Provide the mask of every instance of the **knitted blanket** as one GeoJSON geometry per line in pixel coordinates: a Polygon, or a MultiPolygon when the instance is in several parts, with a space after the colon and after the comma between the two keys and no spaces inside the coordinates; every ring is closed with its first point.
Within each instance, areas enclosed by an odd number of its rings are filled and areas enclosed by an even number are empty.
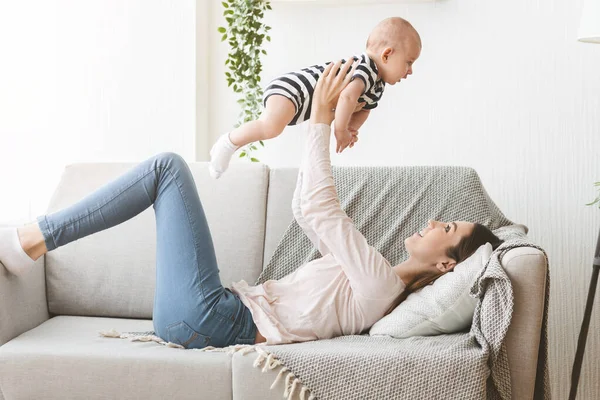
{"type": "MultiPolygon", "coordinates": [[[[280,370],[278,378],[286,374],[285,396],[315,399],[450,399],[511,399],[510,373],[504,339],[512,318],[513,304],[512,285],[499,261],[506,252],[516,247],[529,246],[543,250],[527,239],[525,226],[512,224],[488,196],[475,170],[465,167],[334,167],[332,171],[342,207],[371,245],[378,249],[393,266],[408,257],[401,240],[424,228],[427,218],[445,221],[460,220],[478,222],[487,226],[505,241],[493,254],[471,289],[471,295],[478,299],[470,331],[429,337],[414,337],[403,339],[357,335],[300,343],[271,346],[256,346],[240,345],[225,349],[206,348],[200,351],[255,351],[259,354],[254,366],[280,370]]],[[[303,264],[321,256],[294,220],[284,234],[270,261],[256,283],[285,276],[303,264]]],[[[547,362],[547,322],[550,282],[547,268],[546,291],[535,394],[535,399],[550,399],[549,377],[547,362]]],[[[149,332],[145,334],[133,332],[122,334],[112,331],[103,335],[141,340],[152,340],[174,347],[179,345],[166,343],[149,332]]]]}

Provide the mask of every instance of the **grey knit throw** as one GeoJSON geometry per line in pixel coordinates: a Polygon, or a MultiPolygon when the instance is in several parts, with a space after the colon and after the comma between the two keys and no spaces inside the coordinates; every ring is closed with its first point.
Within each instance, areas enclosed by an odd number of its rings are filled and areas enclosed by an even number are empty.
{"type": "MultiPolygon", "coordinates": [[[[512,285],[500,263],[503,254],[514,247],[529,246],[543,250],[528,240],[522,225],[515,225],[505,217],[486,192],[476,172],[468,167],[334,167],[332,171],[342,207],[371,245],[380,251],[393,266],[408,257],[401,240],[425,227],[427,219],[446,221],[461,220],[482,223],[507,241],[495,251],[471,290],[471,294],[479,297],[470,331],[430,337],[414,337],[403,339],[357,335],[300,343],[263,347],[272,353],[319,399],[511,399],[510,375],[504,339],[512,318],[513,304],[512,285]]],[[[256,283],[285,276],[303,264],[321,256],[294,220],[284,234],[271,259],[256,283]]],[[[550,281],[547,271],[546,294],[535,394],[535,399],[550,399],[549,377],[547,363],[547,323],[550,281]]]]}

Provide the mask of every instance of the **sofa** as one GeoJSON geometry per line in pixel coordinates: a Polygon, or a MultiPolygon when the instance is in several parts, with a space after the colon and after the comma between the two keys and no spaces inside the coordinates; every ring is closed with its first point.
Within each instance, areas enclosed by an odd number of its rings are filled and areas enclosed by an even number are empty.
{"type": "MultiPolygon", "coordinates": [[[[283,379],[270,389],[277,375],[276,369],[264,372],[253,366],[256,354],[188,351],[148,342],[139,342],[103,337],[98,332],[112,329],[121,332],[154,330],[151,322],[155,280],[155,225],[153,208],[149,208],[127,222],[52,251],[39,259],[35,269],[24,276],[12,276],[0,263],[0,400],[61,399],[212,399],[259,400],[280,399],[284,390],[283,379]]],[[[291,201],[297,173],[297,168],[269,168],[263,164],[234,162],[227,173],[217,181],[211,179],[206,162],[189,162],[210,227],[220,269],[221,280],[225,286],[242,279],[253,284],[271,256],[292,219],[291,201]]],[[[503,256],[502,263],[513,284],[514,296],[514,315],[506,339],[510,367],[513,399],[524,400],[533,398],[545,296],[547,263],[543,254],[537,249],[525,247],[511,250],[503,256]]],[[[134,163],[79,163],[66,166],[50,202],[48,213],[66,207],[132,167],[134,163]]]]}

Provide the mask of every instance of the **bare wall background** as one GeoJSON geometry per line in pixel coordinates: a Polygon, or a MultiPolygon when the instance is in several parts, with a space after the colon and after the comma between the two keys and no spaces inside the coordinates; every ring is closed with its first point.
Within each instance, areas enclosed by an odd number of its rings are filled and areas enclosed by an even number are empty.
{"type": "Polygon", "coordinates": [[[21,0],[17,1],[0,1],[0,128],[0,222],[19,223],[31,220],[43,212],[66,164],[83,161],[137,161],[163,151],[175,151],[191,161],[196,158],[196,1],[120,0],[21,0]]]}

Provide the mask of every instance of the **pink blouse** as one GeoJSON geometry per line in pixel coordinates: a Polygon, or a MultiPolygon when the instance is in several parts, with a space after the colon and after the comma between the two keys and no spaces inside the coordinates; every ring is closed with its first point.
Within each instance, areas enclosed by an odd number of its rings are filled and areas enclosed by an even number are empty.
{"type": "Polygon", "coordinates": [[[231,289],[250,310],[257,328],[267,340],[265,345],[280,344],[330,338],[342,335],[359,334],[368,329],[382,317],[395,298],[405,289],[406,285],[392,269],[390,264],[378,251],[368,244],[365,238],[355,227],[353,222],[341,208],[331,172],[330,149],[330,126],[325,124],[308,124],[308,135],[292,203],[294,218],[323,256],[305,264],[292,273],[279,280],[269,280],[258,286],[249,286],[244,280],[232,284],[231,289]]]}

